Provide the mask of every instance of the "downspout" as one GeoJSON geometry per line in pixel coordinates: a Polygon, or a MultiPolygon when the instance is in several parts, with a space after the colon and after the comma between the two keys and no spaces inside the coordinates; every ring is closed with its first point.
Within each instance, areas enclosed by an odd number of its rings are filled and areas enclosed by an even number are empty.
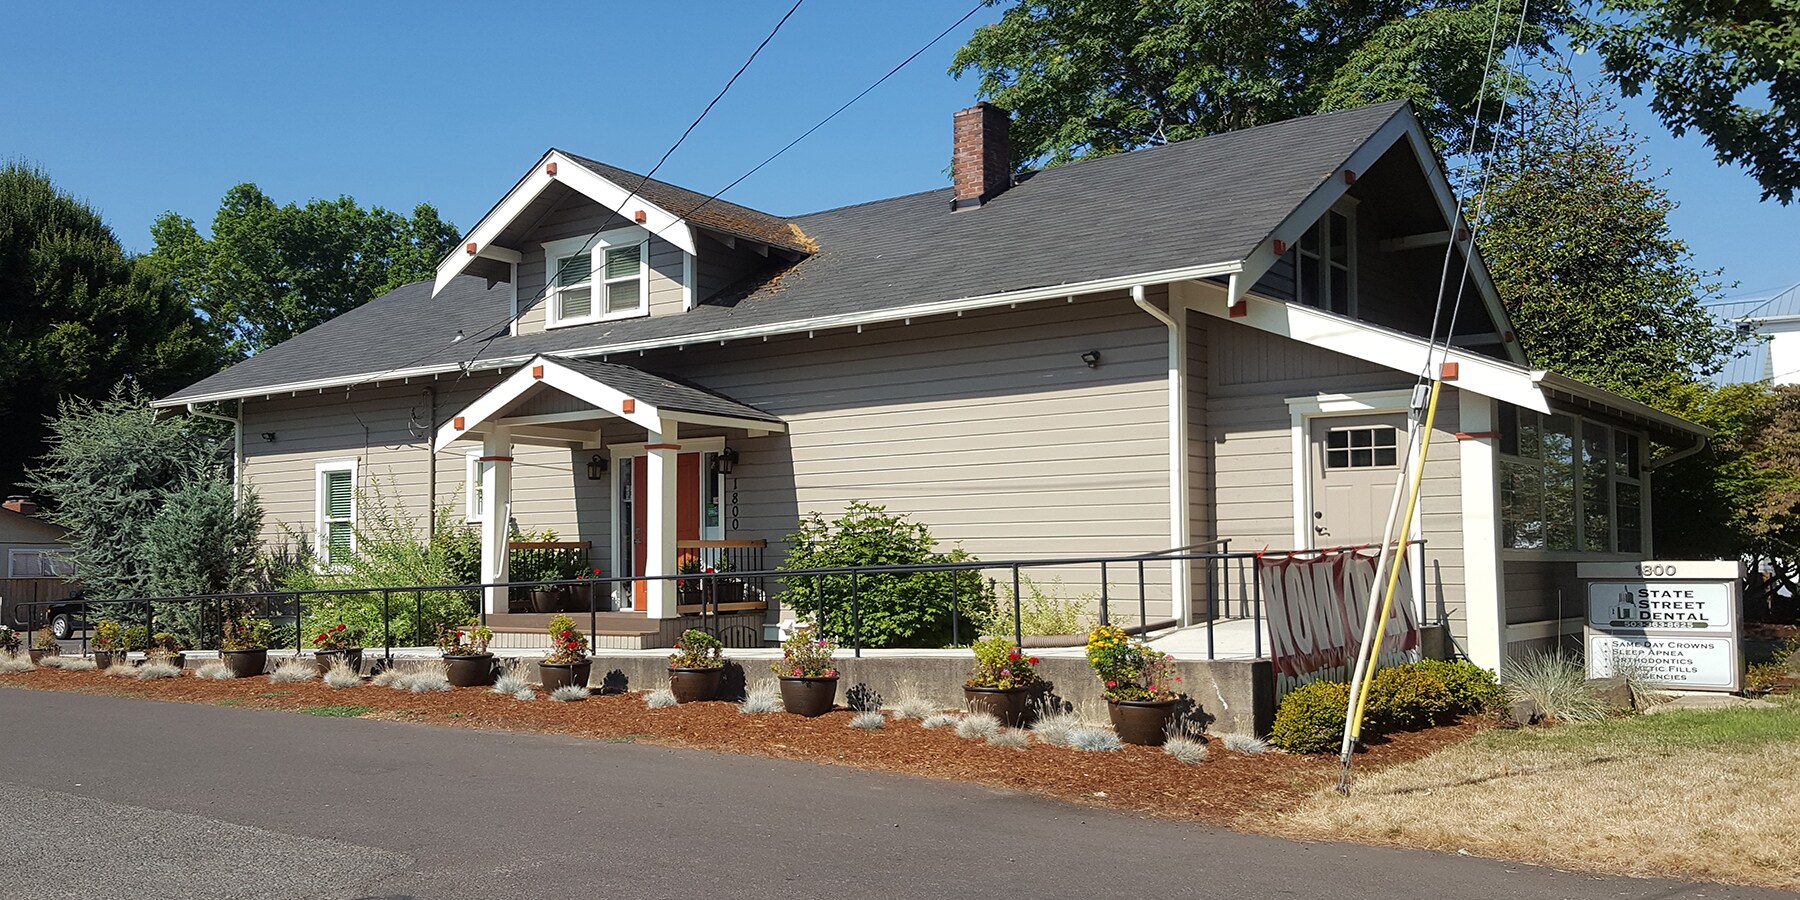
{"type": "Polygon", "coordinates": [[[428,421],[429,425],[424,446],[428,456],[427,502],[425,507],[427,515],[427,546],[435,545],[437,522],[436,494],[437,480],[437,453],[433,445],[434,438],[439,424],[436,418],[437,408],[437,394],[434,385],[429,385],[424,389],[428,399],[428,421]]]}
{"type": "MultiPolygon", "coordinates": [[[[1168,328],[1168,388],[1170,545],[1185,554],[1192,545],[1188,489],[1187,445],[1188,441],[1185,371],[1185,333],[1181,323],[1172,315],[1163,311],[1147,300],[1145,285],[1135,285],[1130,288],[1131,299],[1138,306],[1168,328]]],[[[1192,623],[1192,608],[1189,595],[1190,567],[1187,559],[1171,560],[1171,601],[1175,618],[1183,627],[1192,623]]],[[[1171,312],[1177,307],[1172,293],[1170,299],[1171,312]]]]}
{"type": "Polygon", "coordinates": [[[215,413],[201,411],[195,403],[186,403],[186,409],[189,415],[231,423],[233,427],[233,476],[234,500],[241,500],[244,486],[243,473],[245,462],[245,450],[242,417],[242,400],[239,400],[239,412],[237,416],[226,416],[215,413]]]}
{"type": "Polygon", "coordinates": [[[1653,523],[1656,515],[1654,504],[1654,480],[1656,473],[1668,465],[1697,454],[1708,447],[1710,442],[1708,435],[1701,435],[1691,447],[1678,451],[1658,460],[1644,462],[1642,466],[1642,494],[1643,514],[1641,518],[1646,521],[1639,523],[1643,534],[1642,555],[1647,559],[1655,559],[1654,529],[1649,527],[1642,527],[1646,522],[1653,523]]]}

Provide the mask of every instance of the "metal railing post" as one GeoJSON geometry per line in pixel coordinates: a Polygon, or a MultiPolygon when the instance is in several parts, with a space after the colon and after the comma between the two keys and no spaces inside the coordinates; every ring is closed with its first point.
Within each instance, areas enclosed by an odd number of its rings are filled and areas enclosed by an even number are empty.
{"type": "Polygon", "coordinates": [[[1109,581],[1107,573],[1107,562],[1102,560],[1100,564],[1101,581],[1100,604],[1100,625],[1110,624],[1108,604],[1109,600],[1109,581]]]}
{"type": "Polygon", "coordinates": [[[1139,607],[1140,619],[1139,623],[1140,635],[1147,632],[1147,585],[1145,571],[1145,561],[1140,559],[1137,563],[1139,586],[1139,607]]]}
{"type": "Polygon", "coordinates": [[[1207,660],[1216,659],[1214,621],[1219,601],[1218,590],[1219,579],[1217,566],[1223,562],[1219,558],[1208,559],[1206,567],[1208,615],[1206,624],[1207,646],[1207,660]]]}
{"type": "Polygon", "coordinates": [[[384,654],[384,667],[392,667],[392,645],[390,607],[390,592],[386,589],[382,590],[382,611],[384,654]]]}
{"type": "Polygon", "coordinates": [[[860,630],[860,570],[852,570],[852,627],[854,646],[854,657],[861,658],[862,644],[860,630]]]}
{"type": "Polygon", "coordinates": [[[415,622],[414,641],[422,644],[423,638],[422,605],[422,590],[415,590],[415,622]]]}
{"type": "Polygon", "coordinates": [[[1021,582],[1020,567],[1016,564],[1012,566],[1013,582],[1013,595],[1015,638],[1015,645],[1022,647],[1021,582]]]}
{"type": "Polygon", "coordinates": [[[1250,601],[1252,606],[1253,622],[1254,658],[1260,659],[1263,653],[1261,627],[1262,611],[1261,607],[1262,601],[1260,589],[1260,566],[1252,559],[1250,563],[1252,570],[1252,594],[1250,601]]]}
{"type": "Polygon", "coordinates": [[[952,646],[960,646],[958,604],[959,594],[960,572],[951,572],[951,593],[950,612],[952,631],[952,646]]]}

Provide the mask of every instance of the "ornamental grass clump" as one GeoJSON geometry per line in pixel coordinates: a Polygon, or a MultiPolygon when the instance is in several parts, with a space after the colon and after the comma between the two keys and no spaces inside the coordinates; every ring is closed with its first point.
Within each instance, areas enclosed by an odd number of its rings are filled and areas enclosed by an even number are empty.
{"type": "Polygon", "coordinates": [[[170,678],[177,678],[181,673],[181,669],[167,663],[159,662],[147,662],[132,670],[140,680],[146,680],[170,678]]]}
{"type": "Polygon", "coordinates": [[[511,695],[513,699],[523,702],[531,702],[536,700],[536,693],[529,685],[518,689],[511,695]]]}
{"type": "Polygon", "coordinates": [[[864,730],[877,730],[885,727],[887,720],[885,715],[878,711],[865,711],[857,713],[849,722],[847,726],[864,730]]]}
{"type": "Polygon", "coordinates": [[[957,736],[966,739],[987,739],[999,733],[1002,727],[1000,719],[992,714],[976,712],[964,715],[955,724],[955,732],[957,736]]]}
{"type": "Polygon", "coordinates": [[[1508,659],[1505,665],[1502,686],[1507,702],[1533,702],[1545,718],[1557,721],[1585,721],[1605,719],[1609,712],[1606,704],[1587,680],[1585,665],[1559,652],[1534,652],[1508,659]]]}
{"type": "Polygon", "coordinates": [[[97,669],[98,665],[94,660],[80,657],[60,657],[59,661],[60,667],[67,671],[89,671],[97,669]]]}
{"type": "Polygon", "coordinates": [[[449,680],[447,667],[441,661],[424,661],[404,678],[405,690],[411,693],[418,694],[450,691],[452,687],[449,680]]]}
{"type": "Polygon", "coordinates": [[[1102,752],[1119,750],[1124,745],[1112,730],[1090,725],[1081,725],[1069,730],[1065,745],[1072,749],[1088,752],[1102,752]]]}
{"type": "Polygon", "coordinates": [[[961,714],[948,712],[938,712],[924,717],[920,723],[921,727],[927,729],[934,729],[957,725],[963,718],[961,714]]]}
{"type": "Polygon", "coordinates": [[[362,679],[358,671],[347,665],[337,664],[328,668],[322,680],[326,686],[339,689],[355,688],[362,684],[362,679]]]}
{"type": "Polygon", "coordinates": [[[723,645],[718,638],[701,629],[687,629],[674,644],[675,652],[669,658],[669,667],[676,669],[705,669],[720,668],[724,667],[723,645]]]}
{"type": "Polygon", "coordinates": [[[496,694],[512,696],[523,690],[529,690],[532,684],[527,674],[525,665],[519,660],[509,660],[502,666],[490,691],[496,694]]]}
{"type": "Polygon", "coordinates": [[[1019,729],[1004,729],[986,739],[990,745],[1012,749],[1023,750],[1029,748],[1029,740],[1026,732],[1019,729]]]}
{"type": "Polygon", "coordinates": [[[787,638],[782,641],[782,658],[771,664],[770,668],[776,676],[796,678],[838,678],[839,674],[833,658],[838,646],[820,634],[816,625],[807,623],[797,626],[787,638]]]}
{"type": "Polygon", "coordinates": [[[35,668],[26,654],[16,651],[0,652],[0,674],[16,674],[30,671],[35,668]]]}
{"type": "MultiPolygon", "coordinates": [[[[104,674],[109,677],[126,678],[137,678],[137,666],[121,663],[117,663],[103,670],[104,674]]],[[[0,672],[4,672],[3,663],[0,663],[0,672]]]]}
{"type": "Polygon", "coordinates": [[[969,688],[1007,690],[1030,687],[1043,683],[1035,668],[1039,658],[1026,656],[1018,645],[1004,637],[986,637],[976,641],[971,647],[975,661],[965,685],[969,688]]]}
{"type": "Polygon", "coordinates": [[[1181,678],[1176,674],[1173,657],[1150,647],[1146,642],[1131,637],[1123,630],[1113,625],[1101,625],[1091,631],[1086,646],[1086,657],[1104,687],[1102,691],[1109,701],[1169,701],[1176,697],[1181,678]]]}
{"type": "Polygon", "coordinates": [[[551,700],[563,702],[571,702],[584,701],[589,698],[589,693],[586,688],[574,685],[566,685],[556,689],[548,695],[551,700]]]}
{"type": "Polygon", "coordinates": [[[941,711],[941,705],[914,693],[908,693],[902,695],[895,703],[893,710],[895,718],[923,720],[941,711]]]}
{"type": "Polygon", "coordinates": [[[774,686],[765,682],[759,684],[747,692],[746,697],[738,706],[740,714],[768,714],[782,711],[783,707],[779,692],[774,686]]]}
{"type": "Polygon", "coordinates": [[[1202,740],[1184,735],[1172,735],[1163,742],[1162,749],[1165,754],[1184,764],[1196,764],[1205,760],[1209,754],[1208,746],[1202,740]]]}
{"type": "Polygon", "coordinates": [[[231,669],[221,662],[213,661],[205,664],[198,669],[195,674],[198,678],[213,680],[229,680],[235,677],[231,669]]]}
{"type": "Polygon", "coordinates": [[[1226,749],[1235,752],[1250,754],[1261,754],[1267,752],[1269,744],[1265,741],[1253,735],[1239,734],[1225,734],[1220,736],[1220,740],[1226,749]]]}
{"type": "Polygon", "coordinates": [[[315,663],[297,656],[283,658],[269,676],[270,683],[296,683],[309,681],[317,676],[317,667],[315,663]]]}
{"type": "Polygon", "coordinates": [[[1082,718],[1072,713],[1053,713],[1041,717],[1031,724],[1030,730],[1041,742],[1057,746],[1067,746],[1071,731],[1086,725],[1082,718]]]}
{"type": "Polygon", "coordinates": [[[679,704],[672,690],[665,688],[659,688],[648,693],[645,697],[646,706],[651,709],[669,708],[679,704]]]}

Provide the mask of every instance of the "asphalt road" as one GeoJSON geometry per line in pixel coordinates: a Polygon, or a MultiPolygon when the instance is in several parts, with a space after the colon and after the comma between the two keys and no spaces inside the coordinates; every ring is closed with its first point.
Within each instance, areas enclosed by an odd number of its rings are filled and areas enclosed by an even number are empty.
{"type": "Polygon", "coordinates": [[[1622,898],[1789,898],[1797,895],[1743,888],[1584,876],[1455,855],[1297,842],[1115,814],[1001,790],[896,777],[804,763],[606,742],[0,688],[0,845],[13,864],[0,871],[0,898],[162,897],[249,898],[555,898],[568,897],[940,900],[1003,894],[1021,898],[1455,898],[1459,900],[1618,900],[1622,898]]]}

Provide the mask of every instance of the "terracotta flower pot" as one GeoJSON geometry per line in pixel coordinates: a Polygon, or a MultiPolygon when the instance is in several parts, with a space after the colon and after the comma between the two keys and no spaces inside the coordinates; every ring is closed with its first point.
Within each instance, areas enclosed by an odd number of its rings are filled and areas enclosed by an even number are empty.
{"type": "Polygon", "coordinates": [[[1148,746],[1160,746],[1166,739],[1168,725],[1175,711],[1176,700],[1148,701],[1121,701],[1108,699],[1108,713],[1115,730],[1122,742],[1148,746]]]}
{"type": "Polygon", "coordinates": [[[257,649],[253,650],[220,650],[222,663],[232,672],[234,678],[245,678],[263,675],[267,667],[267,649],[257,649]]]}
{"type": "Polygon", "coordinates": [[[837,676],[803,677],[782,676],[779,680],[784,709],[788,712],[806,717],[816,717],[828,713],[834,708],[839,679],[837,676]]]}
{"type": "Polygon", "coordinates": [[[969,711],[989,713],[1000,719],[1004,726],[1018,728],[1028,724],[1033,716],[1032,699],[1043,691],[1034,686],[1007,688],[964,687],[965,706],[969,711]]]}
{"type": "Polygon", "coordinates": [[[443,657],[448,669],[448,680],[453,687],[474,687],[487,686],[494,683],[494,656],[490,653],[477,655],[457,656],[447,655],[443,657]]]}
{"type": "Polygon", "coordinates": [[[539,663],[540,679],[544,691],[552,692],[562,687],[571,686],[587,689],[591,671],[592,661],[583,661],[578,663],[567,664],[539,663]]]}
{"type": "Polygon", "coordinates": [[[718,699],[725,669],[721,666],[709,668],[684,668],[668,667],[671,689],[678,703],[711,701],[718,699]]]}
{"type": "Polygon", "coordinates": [[[323,676],[334,666],[345,666],[360,674],[363,648],[350,648],[343,650],[319,650],[314,653],[315,665],[319,674],[323,676]]]}

